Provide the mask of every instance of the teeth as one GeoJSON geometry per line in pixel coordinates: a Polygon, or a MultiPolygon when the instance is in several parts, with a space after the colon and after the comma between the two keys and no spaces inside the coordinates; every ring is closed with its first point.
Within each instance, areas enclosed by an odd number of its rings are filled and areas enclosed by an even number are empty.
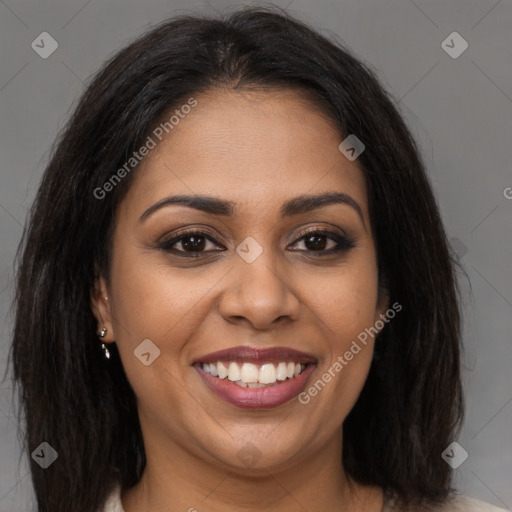
{"type": "Polygon", "coordinates": [[[243,363],[240,373],[240,379],[246,383],[257,383],[259,376],[259,371],[257,366],[251,363],[243,363]]]}
{"type": "Polygon", "coordinates": [[[295,368],[295,364],[292,362],[288,362],[287,365],[287,378],[293,378],[294,376],[295,368]]]}
{"type": "Polygon", "coordinates": [[[216,366],[217,366],[217,369],[218,377],[222,379],[226,378],[228,374],[228,371],[226,367],[222,362],[218,362],[216,366]]]}
{"type": "Polygon", "coordinates": [[[203,370],[220,379],[227,379],[244,388],[252,388],[267,387],[267,385],[273,385],[278,381],[283,381],[299,376],[305,369],[307,365],[293,362],[280,362],[276,364],[270,363],[266,363],[259,366],[248,362],[241,364],[234,362],[225,363],[220,361],[216,363],[202,363],[203,370]]]}
{"type": "Polygon", "coordinates": [[[284,362],[280,362],[277,367],[277,371],[276,374],[277,380],[281,381],[286,380],[287,376],[287,364],[284,362]]]}
{"type": "Polygon", "coordinates": [[[228,375],[228,379],[231,381],[236,381],[240,380],[240,368],[238,364],[234,362],[231,362],[229,366],[228,375]]]}
{"type": "Polygon", "coordinates": [[[263,364],[260,369],[259,374],[259,382],[263,384],[268,384],[276,382],[276,368],[274,364],[268,363],[270,364],[263,364]]]}
{"type": "Polygon", "coordinates": [[[267,387],[266,385],[258,383],[247,383],[247,387],[250,388],[258,388],[267,387]]]}

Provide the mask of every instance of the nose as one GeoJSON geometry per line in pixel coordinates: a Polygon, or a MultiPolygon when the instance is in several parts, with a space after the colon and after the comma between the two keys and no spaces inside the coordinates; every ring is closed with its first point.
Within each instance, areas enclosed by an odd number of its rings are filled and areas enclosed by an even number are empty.
{"type": "Polygon", "coordinates": [[[297,320],[300,310],[300,302],[293,290],[293,283],[289,282],[291,278],[291,273],[286,274],[282,268],[276,269],[269,250],[265,250],[254,262],[248,263],[241,258],[234,263],[235,267],[227,276],[228,281],[220,302],[220,312],[224,319],[231,323],[246,323],[256,330],[274,329],[282,322],[297,320]]]}

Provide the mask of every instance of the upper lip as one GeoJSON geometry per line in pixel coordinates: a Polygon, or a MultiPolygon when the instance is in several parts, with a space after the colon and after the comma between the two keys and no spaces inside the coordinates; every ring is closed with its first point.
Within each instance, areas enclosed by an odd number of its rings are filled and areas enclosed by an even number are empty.
{"type": "Polygon", "coordinates": [[[214,352],[200,357],[194,360],[194,363],[212,363],[220,361],[225,361],[241,363],[248,362],[255,364],[287,362],[292,362],[304,364],[312,363],[316,363],[317,359],[313,355],[290,348],[284,347],[260,348],[256,348],[248,346],[239,346],[214,352]]]}

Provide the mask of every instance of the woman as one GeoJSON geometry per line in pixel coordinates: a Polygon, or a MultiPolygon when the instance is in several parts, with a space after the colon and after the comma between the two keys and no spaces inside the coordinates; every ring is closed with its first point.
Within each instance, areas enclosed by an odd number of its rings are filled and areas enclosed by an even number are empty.
{"type": "Polygon", "coordinates": [[[450,468],[441,455],[455,438],[463,412],[459,362],[460,322],[455,269],[435,200],[415,144],[400,115],[372,73],[346,51],[285,14],[265,9],[244,9],[223,20],[184,16],[162,23],[113,57],[89,86],[62,135],[44,175],[23,240],[17,285],[13,364],[27,421],[26,440],[39,511],[58,511],[281,510],[294,511],[495,510],[481,503],[453,496],[450,468]]]}

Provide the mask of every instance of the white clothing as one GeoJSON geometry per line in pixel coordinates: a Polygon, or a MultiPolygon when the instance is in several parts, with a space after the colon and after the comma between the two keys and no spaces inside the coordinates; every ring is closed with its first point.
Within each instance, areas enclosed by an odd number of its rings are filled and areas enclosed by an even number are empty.
{"type": "MultiPolygon", "coordinates": [[[[504,509],[498,508],[478,500],[472,499],[465,496],[457,496],[450,503],[432,512],[505,512],[504,509]]],[[[111,494],[106,502],[102,511],[99,512],[125,512],[122,506],[121,497],[121,491],[120,486],[117,486],[111,494]]],[[[391,504],[386,504],[381,512],[401,512],[391,504]]],[[[413,512],[411,511],[402,511],[405,512],[413,512]]]]}

